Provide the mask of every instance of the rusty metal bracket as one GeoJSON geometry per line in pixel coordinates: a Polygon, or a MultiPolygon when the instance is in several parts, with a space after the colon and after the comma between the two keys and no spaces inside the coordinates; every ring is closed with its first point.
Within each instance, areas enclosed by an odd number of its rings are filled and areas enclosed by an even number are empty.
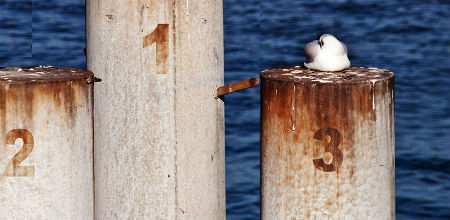
{"type": "Polygon", "coordinates": [[[249,79],[248,79],[240,81],[230,84],[222,86],[217,89],[216,96],[217,97],[223,96],[231,93],[243,90],[257,86],[259,83],[258,79],[256,78],[251,78],[249,79]]]}
{"type": "Polygon", "coordinates": [[[99,78],[95,77],[89,77],[87,80],[87,84],[92,84],[96,82],[100,82],[103,81],[99,78]]]}

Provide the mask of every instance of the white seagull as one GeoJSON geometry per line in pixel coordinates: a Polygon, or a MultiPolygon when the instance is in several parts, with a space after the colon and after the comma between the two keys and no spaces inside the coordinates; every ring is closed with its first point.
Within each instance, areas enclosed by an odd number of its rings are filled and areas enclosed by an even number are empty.
{"type": "Polygon", "coordinates": [[[311,42],[306,45],[304,49],[306,60],[304,64],[307,68],[322,71],[340,71],[349,67],[350,66],[350,62],[347,56],[347,50],[346,46],[331,34],[322,34],[318,39],[311,42]]]}

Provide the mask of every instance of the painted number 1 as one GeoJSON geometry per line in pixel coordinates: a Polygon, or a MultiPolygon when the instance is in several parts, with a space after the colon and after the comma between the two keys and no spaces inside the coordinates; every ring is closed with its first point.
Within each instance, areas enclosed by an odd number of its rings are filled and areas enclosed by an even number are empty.
{"type": "Polygon", "coordinates": [[[28,157],[32,150],[34,145],[34,140],[32,134],[28,130],[24,129],[13,129],[7,133],[6,138],[6,144],[11,145],[15,144],[16,139],[21,138],[23,141],[23,145],[21,149],[13,156],[6,166],[4,172],[4,176],[14,177],[34,176],[34,166],[19,166],[20,163],[28,157]]]}
{"type": "Polygon", "coordinates": [[[169,47],[168,49],[169,35],[169,24],[158,24],[154,31],[143,38],[143,48],[144,48],[153,44],[154,43],[156,43],[156,64],[157,74],[166,74],[167,72],[167,62],[169,47]]]}
{"type": "Polygon", "coordinates": [[[342,163],[343,159],[343,155],[342,151],[338,148],[339,145],[341,140],[341,136],[340,132],[336,129],[332,128],[322,128],[317,131],[316,131],[314,135],[314,139],[319,140],[323,140],[327,134],[331,138],[329,143],[325,146],[324,152],[327,153],[331,153],[332,159],[331,158],[331,163],[326,163],[323,158],[313,160],[314,166],[319,170],[326,172],[330,172],[338,170],[338,169],[342,163]]]}

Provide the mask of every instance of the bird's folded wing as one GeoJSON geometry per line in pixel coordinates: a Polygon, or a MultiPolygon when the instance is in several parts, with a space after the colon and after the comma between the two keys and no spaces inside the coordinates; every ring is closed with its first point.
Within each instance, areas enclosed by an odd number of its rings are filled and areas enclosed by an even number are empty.
{"type": "Polygon", "coordinates": [[[345,54],[346,56],[348,53],[348,52],[347,48],[345,44],[341,42],[341,43],[343,46],[345,54]]]}
{"type": "Polygon", "coordinates": [[[306,45],[304,49],[304,53],[306,58],[306,63],[309,63],[314,61],[314,56],[315,58],[320,51],[320,47],[317,40],[314,40],[306,45]]]}

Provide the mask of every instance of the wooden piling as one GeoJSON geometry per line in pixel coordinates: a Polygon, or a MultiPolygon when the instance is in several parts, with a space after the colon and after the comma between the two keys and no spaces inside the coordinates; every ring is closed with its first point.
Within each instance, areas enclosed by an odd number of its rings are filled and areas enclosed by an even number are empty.
{"type": "Polygon", "coordinates": [[[87,83],[93,80],[93,74],[89,71],[71,68],[41,67],[12,67],[0,69],[0,219],[94,219],[93,173],[93,85],[87,83]]]}
{"type": "Polygon", "coordinates": [[[298,67],[270,69],[261,73],[261,206],[261,219],[395,219],[394,130],[393,73],[383,69],[360,67],[352,67],[340,72],[325,72],[313,71],[298,67]]]}
{"type": "Polygon", "coordinates": [[[103,80],[95,89],[95,215],[97,219],[225,219],[224,124],[224,105],[222,99],[216,99],[216,89],[223,84],[223,25],[222,1],[156,0],[130,1],[126,0],[110,1],[86,0],[87,67],[103,80]]]}

